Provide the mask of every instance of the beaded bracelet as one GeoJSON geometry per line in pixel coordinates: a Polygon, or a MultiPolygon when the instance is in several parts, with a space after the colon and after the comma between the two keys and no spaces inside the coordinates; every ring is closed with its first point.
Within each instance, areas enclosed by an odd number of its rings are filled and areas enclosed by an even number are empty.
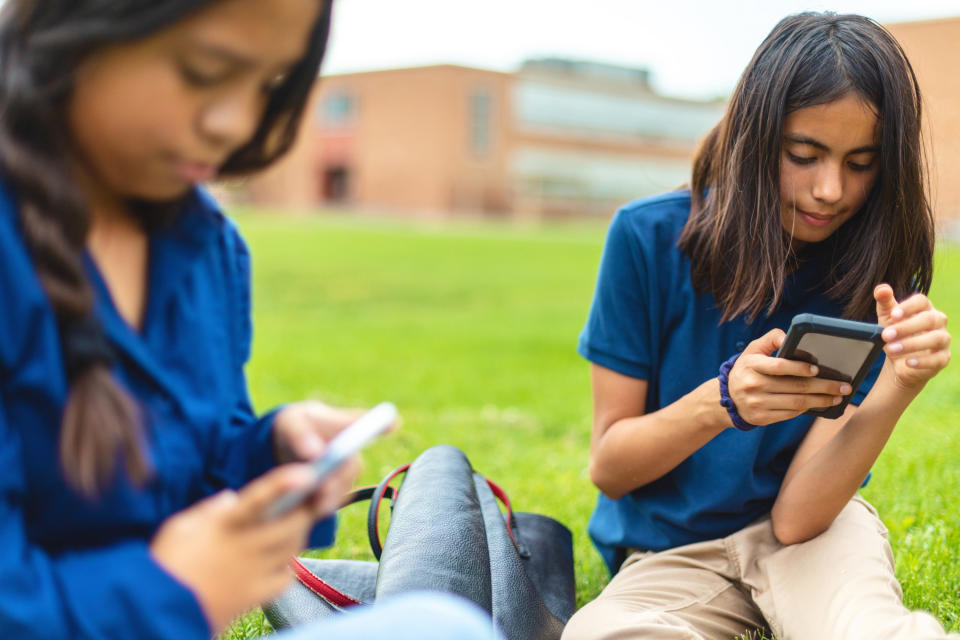
{"type": "Polygon", "coordinates": [[[735,404],[729,395],[728,382],[729,373],[740,354],[738,353],[726,360],[720,367],[718,377],[720,388],[720,403],[726,410],[732,421],[734,427],[743,431],[750,431],[758,426],[745,421],[739,414],[735,404]]]}

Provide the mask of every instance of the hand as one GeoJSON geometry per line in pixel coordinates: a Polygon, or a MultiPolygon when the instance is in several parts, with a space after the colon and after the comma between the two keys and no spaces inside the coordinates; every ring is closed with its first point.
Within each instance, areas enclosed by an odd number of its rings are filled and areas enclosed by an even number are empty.
{"type": "Polygon", "coordinates": [[[786,334],[781,330],[775,329],[750,343],[738,358],[728,377],[728,387],[730,395],[741,417],[753,425],[766,425],[796,417],[809,409],[829,407],[841,403],[842,396],[852,392],[849,383],[817,378],[818,367],[805,362],[771,356],[783,343],[786,334]]]}
{"type": "MultiPolygon", "coordinates": [[[[275,457],[279,463],[314,460],[321,455],[328,441],[363,414],[363,409],[340,409],[315,401],[306,401],[285,406],[274,418],[273,441],[275,457]]],[[[344,495],[352,489],[361,465],[354,457],[327,478],[314,498],[315,504],[319,511],[325,514],[333,512],[344,495]]]]}
{"type": "Polygon", "coordinates": [[[925,295],[917,293],[898,303],[889,284],[881,284],[874,288],[878,321],[884,328],[882,336],[886,344],[884,348],[887,358],[886,366],[892,367],[895,382],[900,388],[910,391],[918,391],[931,378],[947,365],[950,359],[949,348],[951,337],[946,328],[947,316],[936,309],[925,295]]]}
{"type": "Polygon", "coordinates": [[[273,520],[265,521],[262,516],[264,509],[284,493],[312,485],[315,479],[314,471],[306,465],[286,465],[277,468],[251,482],[238,492],[222,491],[168,518],[161,526],[150,543],[150,550],[157,563],[193,591],[216,634],[223,631],[235,617],[281,593],[293,577],[288,565],[289,558],[305,548],[309,531],[320,514],[313,503],[308,502],[273,520]]]}

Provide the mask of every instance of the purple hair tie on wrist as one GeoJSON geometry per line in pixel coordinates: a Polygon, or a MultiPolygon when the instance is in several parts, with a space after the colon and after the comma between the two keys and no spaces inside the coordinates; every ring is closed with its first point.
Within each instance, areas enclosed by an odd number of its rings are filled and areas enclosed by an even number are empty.
{"type": "Polygon", "coordinates": [[[720,387],[720,403],[726,410],[732,421],[734,427],[743,431],[750,431],[758,426],[747,422],[739,415],[735,404],[729,395],[728,382],[729,374],[740,353],[737,353],[722,364],[719,369],[718,379],[720,387]]]}

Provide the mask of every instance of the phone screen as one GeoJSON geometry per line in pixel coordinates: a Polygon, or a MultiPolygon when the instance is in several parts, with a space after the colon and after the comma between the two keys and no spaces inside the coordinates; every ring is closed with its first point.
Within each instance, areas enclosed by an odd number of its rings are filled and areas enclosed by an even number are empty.
{"type": "Polygon", "coordinates": [[[806,333],[800,339],[793,353],[790,358],[816,364],[820,369],[818,377],[840,380],[851,382],[861,366],[874,347],[873,342],[819,333],[806,333]]]}

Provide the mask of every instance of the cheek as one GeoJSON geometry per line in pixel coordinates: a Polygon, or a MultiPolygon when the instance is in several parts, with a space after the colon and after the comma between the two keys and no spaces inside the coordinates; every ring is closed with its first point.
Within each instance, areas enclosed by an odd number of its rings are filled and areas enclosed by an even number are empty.
{"type": "Polygon", "coordinates": [[[94,72],[86,75],[77,84],[70,102],[68,115],[72,135],[84,162],[116,191],[137,195],[147,186],[153,166],[166,153],[181,146],[189,129],[191,110],[188,102],[183,98],[176,78],[161,69],[141,68],[135,73],[128,69],[115,69],[105,64],[94,72]]]}

